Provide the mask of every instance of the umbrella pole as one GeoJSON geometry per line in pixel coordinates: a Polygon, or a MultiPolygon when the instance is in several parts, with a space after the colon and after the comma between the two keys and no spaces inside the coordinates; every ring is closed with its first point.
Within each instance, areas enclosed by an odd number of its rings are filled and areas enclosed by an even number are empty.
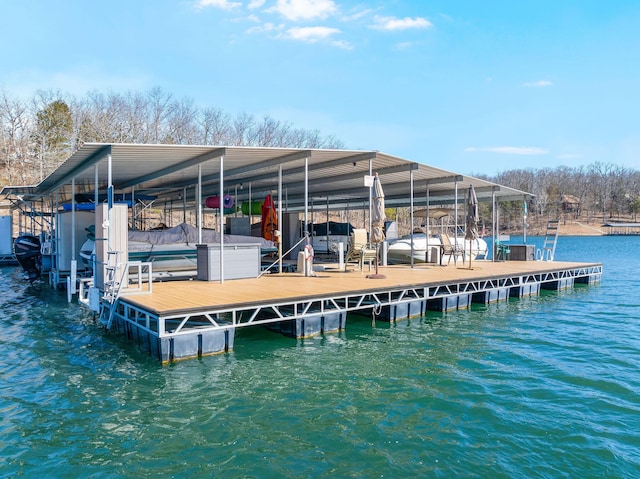
{"type": "Polygon", "coordinates": [[[379,260],[378,255],[379,257],[379,243],[376,243],[376,253],[375,270],[375,274],[371,275],[367,275],[368,280],[369,279],[386,279],[386,276],[382,274],[379,274],[378,270],[379,260]]]}

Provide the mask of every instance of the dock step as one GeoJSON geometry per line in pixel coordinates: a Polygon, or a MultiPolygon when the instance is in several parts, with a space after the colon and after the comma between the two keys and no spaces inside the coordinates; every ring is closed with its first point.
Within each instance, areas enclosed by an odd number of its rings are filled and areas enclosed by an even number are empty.
{"type": "Polygon", "coordinates": [[[536,260],[553,261],[559,232],[559,220],[548,220],[545,236],[543,243],[542,249],[537,250],[536,255],[536,260]]]}

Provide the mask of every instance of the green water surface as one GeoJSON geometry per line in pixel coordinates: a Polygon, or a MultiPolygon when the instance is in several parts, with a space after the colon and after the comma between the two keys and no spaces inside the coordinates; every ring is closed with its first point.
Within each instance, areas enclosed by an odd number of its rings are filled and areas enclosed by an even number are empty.
{"type": "Polygon", "coordinates": [[[570,290],[444,314],[436,313],[391,325],[350,315],[345,332],[296,341],[257,327],[237,331],[234,352],[162,366],[122,338],[99,328],[89,314],[44,284],[26,285],[18,268],[0,268],[0,477],[108,478],[113,477],[337,478],[476,477],[499,478],[640,478],[640,261],[629,251],[640,251],[640,237],[560,238],[556,259],[603,262],[603,283],[570,290]]]}

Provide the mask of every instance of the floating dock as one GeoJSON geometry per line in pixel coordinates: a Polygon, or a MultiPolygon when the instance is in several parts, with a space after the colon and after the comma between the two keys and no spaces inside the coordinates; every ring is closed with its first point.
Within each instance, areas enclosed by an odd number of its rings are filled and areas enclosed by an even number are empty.
{"type": "MultiPolygon", "coordinates": [[[[477,203],[490,204],[493,219],[498,216],[501,202],[523,201],[524,207],[533,197],[527,192],[372,150],[309,149],[198,145],[157,145],[85,143],[38,185],[4,186],[0,193],[10,204],[10,211],[19,210],[21,230],[39,235],[42,266],[26,264],[32,275],[48,272],[50,285],[67,287],[69,301],[78,289],[80,302],[99,314],[99,322],[121,332],[164,363],[232,350],[237,328],[262,325],[296,338],[345,329],[350,313],[370,314],[376,318],[394,321],[423,314],[428,310],[445,311],[468,308],[474,302],[485,304],[510,298],[537,295],[542,288],[561,289],[601,280],[602,264],[553,262],[557,229],[552,244],[544,243],[537,261],[530,261],[534,251],[514,245],[496,262],[474,260],[473,269],[455,262],[456,250],[447,252],[455,264],[380,267],[381,278],[368,278],[369,271],[344,272],[328,267],[312,276],[297,273],[260,275],[260,258],[254,251],[241,254],[237,241],[225,240],[222,232],[233,236],[236,229],[251,233],[252,217],[228,216],[224,207],[217,209],[204,198],[224,198],[231,193],[237,204],[259,201],[276,207],[260,222],[271,226],[260,236],[278,238],[279,262],[304,257],[315,230],[314,211],[322,211],[328,227],[318,240],[332,253],[349,239],[329,229],[330,212],[338,213],[352,229],[350,209],[362,207],[361,217],[364,230],[369,219],[368,242],[383,225],[374,224],[374,216],[383,221],[382,208],[408,208],[408,232],[425,223],[425,239],[435,233],[430,227],[430,213],[444,207],[453,220],[449,225],[457,238],[462,224],[468,225],[464,236],[477,230],[477,203]],[[198,226],[197,238],[187,242],[202,245],[207,215],[220,237],[198,251],[197,280],[157,282],[152,278],[163,270],[153,266],[154,260],[134,261],[129,256],[129,229],[151,230],[142,213],[152,209],[170,224],[179,215],[185,224],[188,210],[198,226]],[[94,243],[95,253],[79,254],[89,238],[94,243]],[[131,268],[136,269],[137,287],[131,287],[131,268]],[[236,279],[241,265],[248,266],[241,279],[236,279]]],[[[375,257],[369,247],[361,249],[361,261],[375,257]]],[[[499,225],[492,221],[493,245],[499,238],[499,225]]],[[[467,257],[473,248],[470,243],[458,257],[467,257]]],[[[440,216],[440,236],[449,234],[440,216]]],[[[173,275],[175,264],[163,271],[173,275]]]]}
{"type": "Polygon", "coordinates": [[[473,269],[461,265],[455,266],[420,265],[412,268],[407,265],[380,267],[379,271],[385,278],[368,279],[369,271],[352,270],[345,272],[329,268],[306,277],[297,273],[265,275],[259,278],[233,280],[222,283],[196,280],[153,283],[152,290],[121,296],[115,305],[112,326],[163,363],[224,352],[232,350],[236,328],[262,325],[297,338],[338,331],[347,327],[348,313],[371,314],[380,320],[395,321],[422,315],[428,310],[447,311],[469,308],[472,303],[486,304],[511,298],[538,295],[541,289],[559,290],[572,287],[577,283],[592,284],[601,281],[602,265],[598,263],[508,261],[504,262],[479,261],[473,263],[473,269]]]}

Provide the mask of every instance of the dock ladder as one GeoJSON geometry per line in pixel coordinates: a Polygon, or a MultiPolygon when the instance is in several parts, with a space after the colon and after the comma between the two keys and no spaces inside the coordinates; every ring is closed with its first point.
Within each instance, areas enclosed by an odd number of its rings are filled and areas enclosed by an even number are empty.
{"type": "Polygon", "coordinates": [[[107,264],[105,268],[105,283],[104,281],[103,307],[100,316],[100,322],[104,325],[106,329],[110,329],[117,306],[117,301],[120,295],[122,285],[122,281],[116,278],[118,262],[118,251],[107,251],[107,264]]]}
{"type": "Polygon", "coordinates": [[[542,248],[536,251],[536,260],[541,261],[553,261],[556,247],[559,230],[559,220],[549,220],[547,224],[547,228],[542,248]]]}

